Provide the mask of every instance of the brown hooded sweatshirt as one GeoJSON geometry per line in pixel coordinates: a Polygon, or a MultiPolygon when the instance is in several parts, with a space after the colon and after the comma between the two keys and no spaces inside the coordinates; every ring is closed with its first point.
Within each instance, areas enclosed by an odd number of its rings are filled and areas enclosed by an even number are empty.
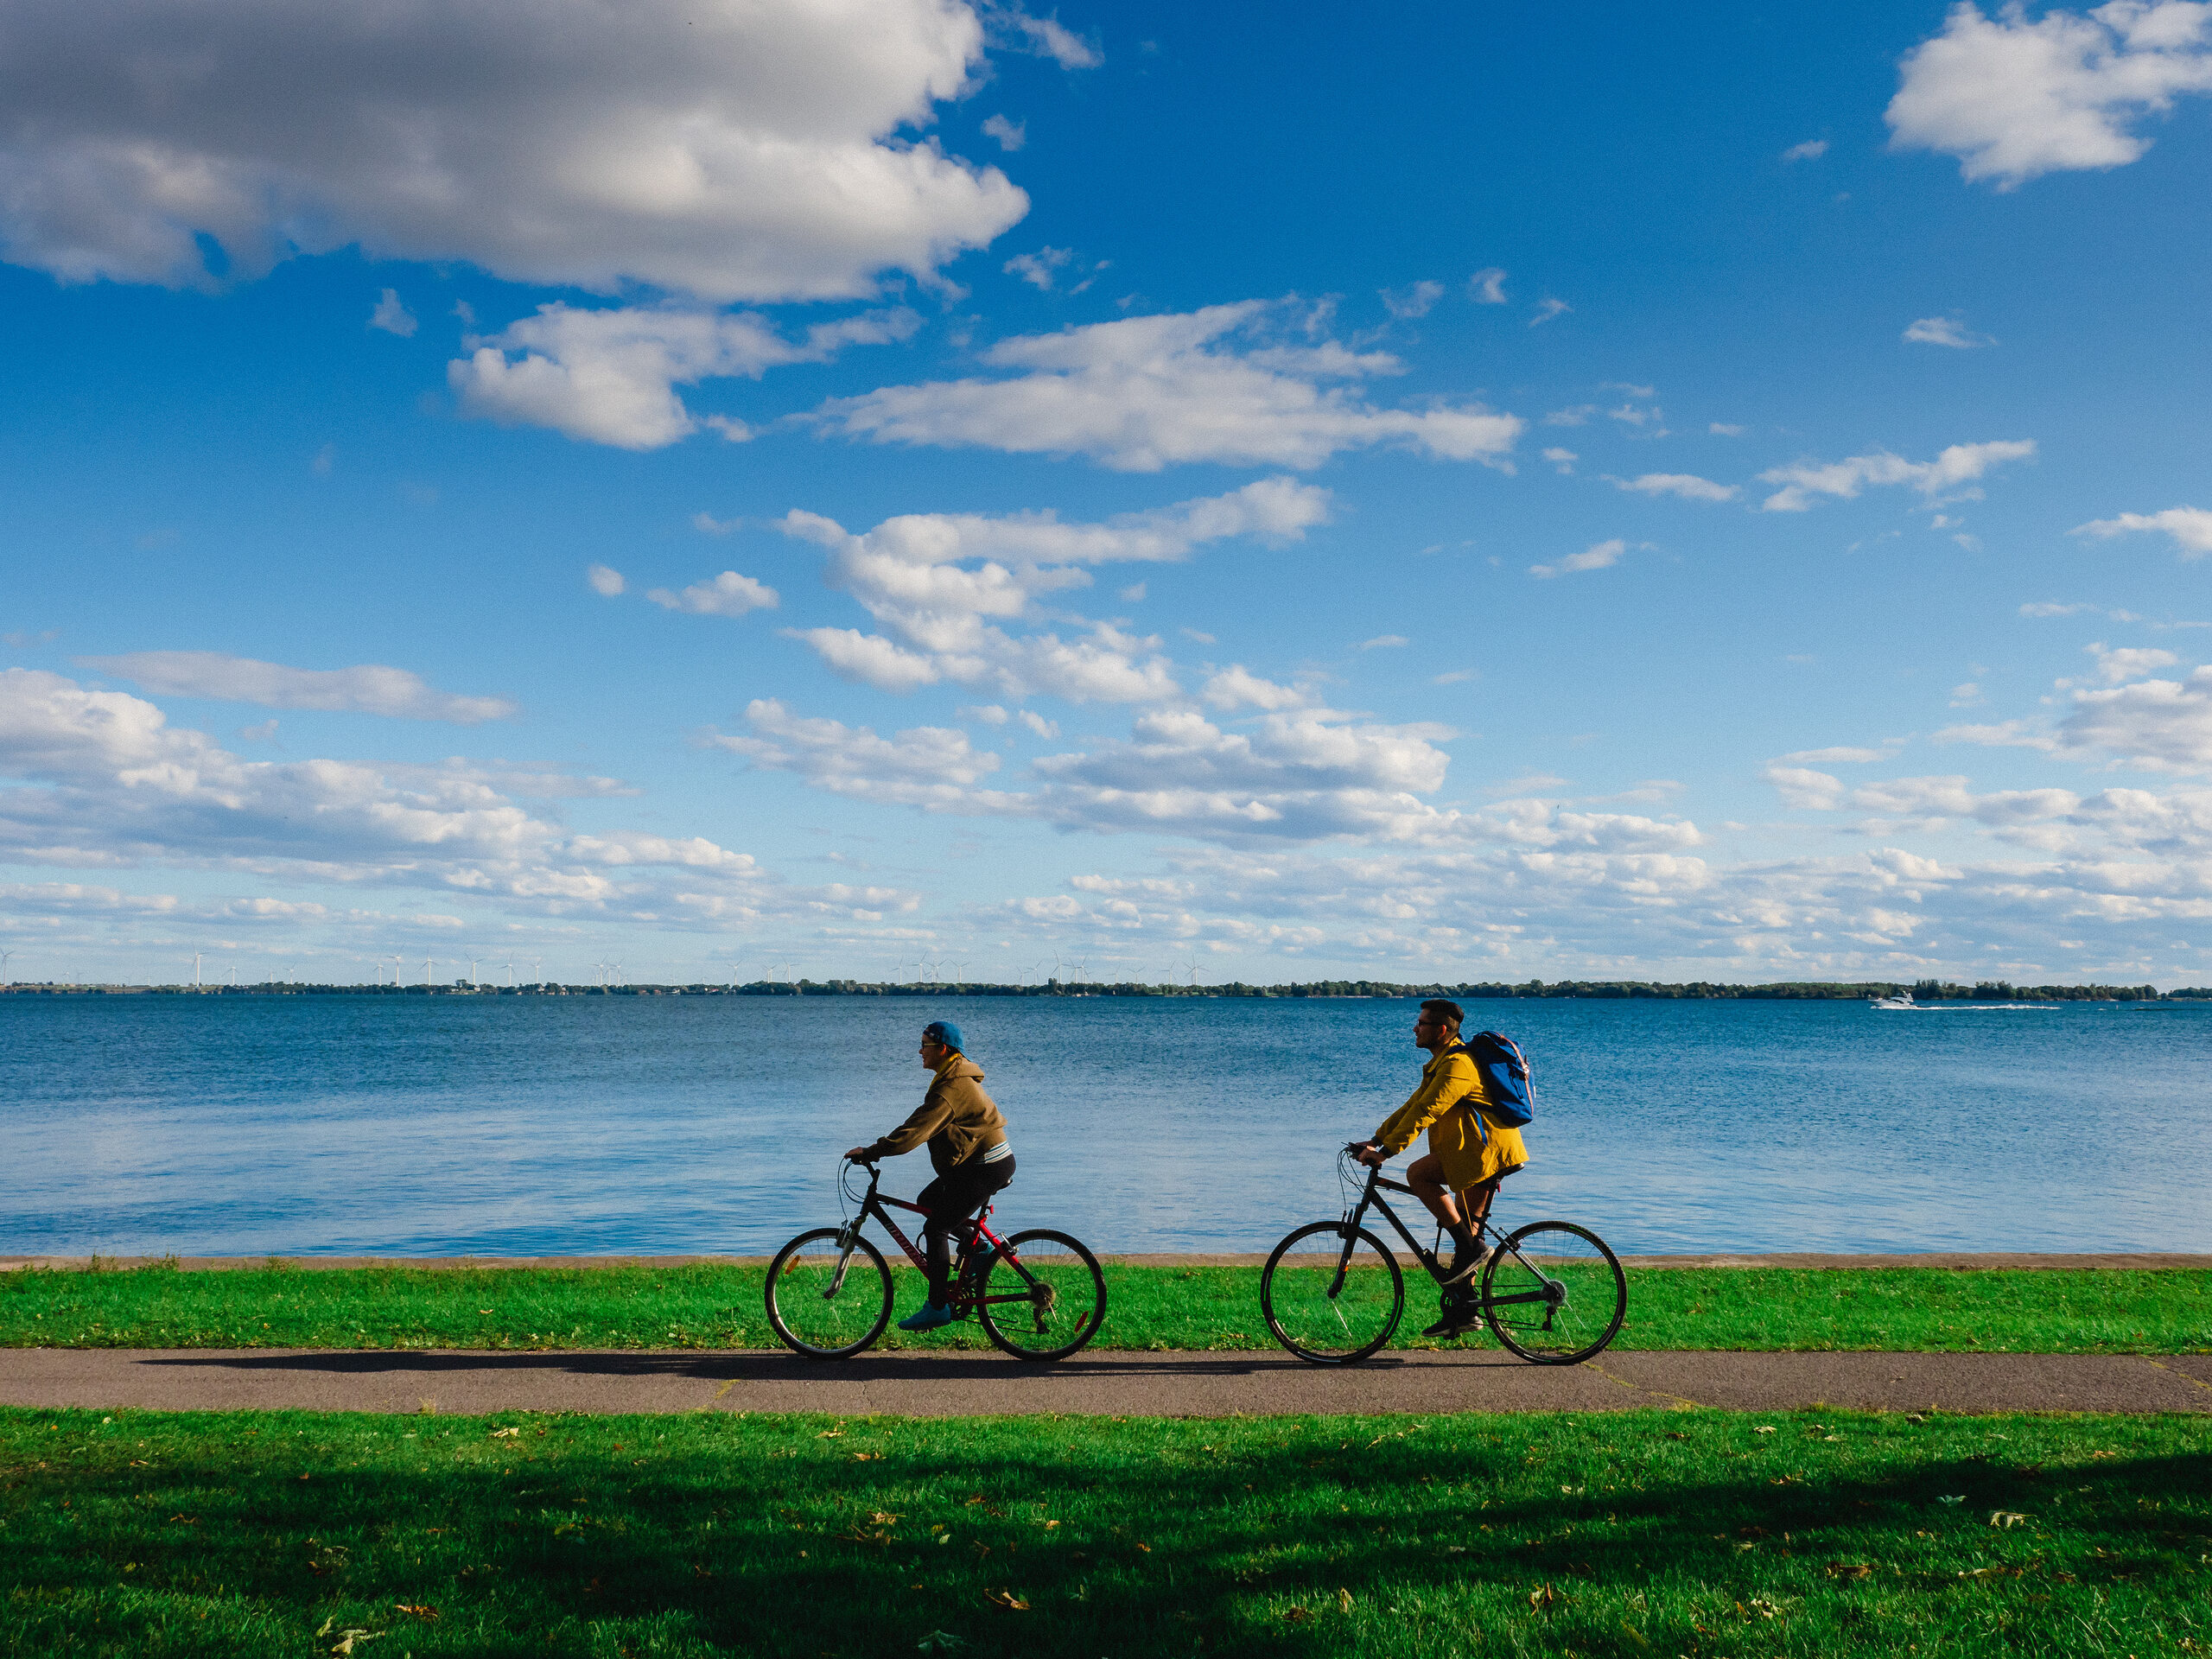
{"type": "Polygon", "coordinates": [[[906,1122],[868,1148],[869,1160],[902,1154],[926,1141],[933,1168],[940,1174],[979,1159],[992,1147],[1006,1140],[1006,1121],[981,1084],[984,1072],[963,1054],[950,1052],[938,1068],[922,1103],[906,1122]]]}

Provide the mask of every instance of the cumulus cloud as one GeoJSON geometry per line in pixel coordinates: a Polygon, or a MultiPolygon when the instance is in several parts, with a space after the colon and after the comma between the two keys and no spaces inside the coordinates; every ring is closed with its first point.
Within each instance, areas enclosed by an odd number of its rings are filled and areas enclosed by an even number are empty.
{"type": "Polygon", "coordinates": [[[981,130],[998,142],[1002,151],[1013,152],[1020,150],[1026,145],[1026,124],[1013,122],[1002,114],[995,114],[981,124],[981,130]]]}
{"type": "Polygon", "coordinates": [[[467,261],[508,280],[611,291],[634,282],[715,302],[861,297],[887,269],[927,276],[962,250],[985,245],[1023,215],[1027,199],[1001,174],[946,156],[934,141],[902,136],[969,87],[985,45],[976,12],[948,0],[645,0],[617,9],[579,9],[552,0],[473,0],[437,7],[345,8],[271,0],[127,0],[99,9],[27,0],[10,10],[9,48],[0,70],[0,222],[9,259],[62,277],[213,286],[217,270],[252,276],[285,257],[359,244],[372,257],[467,261]]]}
{"type": "Polygon", "coordinates": [[[462,696],[439,691],[407,671],[384,665],[365,664],[335,670],[309,670],[207,652],[144,652],[118,656],[79,658],[78,665],[124,678],[156,693],[250,702],[278,709],[366,713],[395,717],[471,724],[509,717],[519,712],[516,704],[502,698],[462,696]]]}
{"type": "Polygon", "coordinates": [[[1094,45],[1060,24],[1056,16],[1039,17],[1027,15],[1019,5],[988,4],[982,10],[995,37],[1016,41],[1034,55],[1050,58],[1065,70],[1097,67],[1103,63],[1103,53],[1094,45]]]}
{"type": "Polygon", "coordinates": [[[1549,564],[1538,564],[1529,567],[1529,574],[1540,578],[1554,578],[1560,575],[1606,569],[1617,563],[1627,550],[1628,545],[1623,538],[1612,538],[1592,545],[1582,551],[1549,564]]]}
{"type": "Polygon", "coordinates": [[[418,319],[404,306],[395,289],[384,289],[378,302],[372,310],[368,326],[403,338],[410,338],[417,331],[418,319]]]}
{"type": "Polygon", "coordinates": [[[1824,155],[1831,146],[1827,139],[1816,139],[1801,143],[1784,150],[1780,158],[1784,164],[1817,159],[1824,155]]]}
{"type": "Polygon", "coordinates": [[[2212,770],[2212,666],[2203,666],[2180,680],[2155,679],[2108,689],[2079,690],[2072,693],[2075,711],[2060,724],[2056,734],[2058,747],[2072,752],[2101,752],[2117,763],[2152,771],[2191,773],[2212,770]]]}
{"type": "Polygon", "coordinates": [[[1687,499],[1719,502],[1732,499],[1739,493],[1738,486],[1722,485],[1690,474],[1646,474],[1630,480],[1614,480],[1619,488],[1651,496],[1670,495],[1687,499]]]}
{"type": "Polygon", "coordinates": [[[1972,349],[1994,345],[1995,341],[1990,337],[1972,333],[1956,315],[1923,318],[1911,321],[1901,336],[1907,342],[1929,344],[1960,349],[1972,349]]]}
{"type": "Polygon", "coordinates": [[[1386,310],[1395,320],[1409,321],[1425,316],[1442,296],[1445,291],[1443,284],[1436,281],[1423,279],[1402,289],[1379,290],[1379,295],[1386,310]]]}
{"type": "Polygon", "coordinates": [[[1529,326],[1533,327],[1548,322],[1572,310],[1572,306],[1554,297],[1548,297],[1540,302],[1530,319],[1529,326]]]}
{"type": "Polygon", "coordinates": [[[2003,441],[1948,446],[1930,462],[1910,462],[1885,451],[1835,462],[1799,462],[1760,474],[1760,481],[1781,486],[1761,504],[1769,512],[1808,511],[1817,496],[1854,499],[1866,486],[1907,485],[1926,497],[1956,492],[1972,494],[1974,484],[1997,465],[2032,456],[2037,448],[2033,441],[2003,441]]]}
{"type": "Polygon", "coordinates": [[[1942,32],[1905,55],[1899,89],[1886,111],[1893,149],[1924,149],[1957,156],[1966,181],[1992,180],[2004,191],[2051,171],[2110,168],[2135,162],[2152,143],[2135,130],[2146,116],[2166,112],[2178,94],[2212,91],[2212,6],[2192,0],[2116,0],[2082,14],[2056,8],[2032,20],[2018,3],[2005,5],[1993,19],[1964,0],[1948,12],[1942,32]]]}
{"type": "Polygon", "coordinates": [[[823,547],[829,555],[823,579],[851,594],[898,639],[826,626],[797,633],[840,674],[899,692],[943,681],[996,689],[1013,699],[1042,691],[1080,700],[1148,702],[1178,695],[1180,690],[1155,640],[1132,636],[1108,623],[1090,624],[1090,637],[1068,642],[1054,632],[1017,637],[996,624],[1027,616],[1039,598],[1090,586],[1095,564],[1179,562],[1207,543],[1243,536],[1280,545],[1298,539],[1328,517],[1329,492],[1279,475],[1230,493],[1091,524],[1063,522],[1054,514],[902,514],[858,535],[819,515],[794,510],[779,523],[785,533],[823,547]]]}
{"type": "Polygon", "coordinates": [[[1299,708],[1313,701],[1308,690],[1299,685],[1286,686],[1250,673],[1240,664],[1211,676],[1200,693],[1205,702],[1217,709],[1231,710],[1248,706],[1272,711],[1299,708]]]}
{"type": "Polygon", "coordinates": [[[1491,267],[1474,272],[1468,281],[1468,297],[1475,302],[1484,304],[1503,304],[1508,302],[1503,285],[1509,273],[1502,268],[1491,267]]]}
{"type": "Polygon", "coordinates": [[[626,583],[621,573],[605,564],[595,563],[587,568],[586,579],[588,586],[601,597],[614,597],[625,593],[626,583]]]}
{"type": "Polygon", "coordinates": [[[2187,506],[2179,506],[2149,514],[2126,512],[2111,519],[2094,521],[2076,527],[2071,533],[2107,539],[2132,531],[2160,531],[2172,537],[2183,560],[2194,560],[2212,552],[2212,511],[2187,506]]]}
{"type": "Polygon", "coordinates": [[[1007,261],[1003,267],[1004,273],[1017,276],[1042,290],[1050,291],[1054,286],[1055,274],[1072,258],[1072,249],[1046,246],[1034,252],[1018,255],[1007,261]]]}
{"type": "Polygon", "coordinates": [[[759,378],[770,368],[800,362],[826,362],[847,345],[888,343],[910,338],[920,319],[903,307],[813,326],[802,340],[788,339],[766,319],[749,314],[725,315],[676,307],[582,309],[552,302],[494,336],[465,341],[471,355],[448,364],[448,379],[467,413],[508,423],[546,426],[575,438],[639,451],[664,447],[710,425],[734,441],[751,435],[741,423],[718,418],[695,419],[674,389],[712,378],[759,378]]]}
{"type": "Polygon", "coordinates": [[[1554,446],[1546,448],[1541,453],[1544,460],[1553,464],[1560,475],[1572,475],[1574,463],[1580,458],[1577,453],[1565,448],[1554,446]]]}
{"type": "Polygon", "coordinates": [[[662,588],[650,590],[645,597],[664,608],[697,614],[736,618],[756,609],[777,607],[780,599],[776,590],[752,578],[733,571],[723,571],[709,582],[691,585],[677,593],[662,588]]]}
{"type": "Polygon", "coordinates": [[[972,787],[1000,766],[999,755],[973,747],[965,732],[954,728],[916,727],[882,739],[867,727],[850,728],[836,720],[796,716],[778,699],[751,701],[745,712],[751,734],[708,734],[702,741],[709,747],[743,756],[761,769],[794,772],[814,786],[836,794],[880,803],[966,811],[1003,810],[1012,803],[1001,797],[976,794],[972,787]]]}
{"type": "Polygon", "coordinates": [[[890,387],[824,404],[816,416],[825,431],[889,442],[1090,457],[1118,470],[1147,472],[1191,461],[1313,467],[1339,451],[1382,446],[1408,448],[1438,459],[1475,461],[1510,471],[1510,453],[1526,423],[1474,404],[1402,409],[1377,408],[1352,390],[1361,381],[1403,372],[1397,358],[1306,337],[1318,314],[1263,302],[1248,302],[1181,314],[1140,317],[1003,340],[982,354],[987,366],[1014,372],[1003,377],[890,387]]]}

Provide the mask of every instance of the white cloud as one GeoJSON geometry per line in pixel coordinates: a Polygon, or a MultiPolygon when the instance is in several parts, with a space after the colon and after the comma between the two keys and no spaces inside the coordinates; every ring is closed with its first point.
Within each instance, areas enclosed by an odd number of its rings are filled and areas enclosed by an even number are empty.
{"type": "Polygon", "coordinates": [[[1732,499],[1739,493],[1737,486],[1721,485],[1695,475],[1678,474],[1646,474],[1631,480],[1614,480],[1619,488],[1653,496],[1671,495],[1688,499],[1719,502],[1732,499]]]}
{"type": "MultiPolygon", "coordinates": [[[[201,237],[220,245],[231,271],[251,276],[284,257],[359,244],[372,257],[468,261],[505,279],[610,292],[634,282],[715,302],[862,297],[886,269],[928,276],[963,249],[985,245],[1024,213],[1027,199],[995,168],[979,169],[906,134],[969,89],[985,41],[975,12],[945,0],[654,0],[581,10],[556,0],[484,0],[380,10],[200,0],[125,0],[94,10],[55,0],[24,0],[11,9],[0,94],[0,219],[10,259],[71,280],[213,284],[201,237]]],[[[1056,56],[1090,50],[1046,20],[1019,19],[1014,29],[1056,56]]]]}
{"type": "Polygon", "coordinates": [[[2177,94],[2212,91],[2212,6],[2192,0],[2116,0],[2083,14],[2055,8],[2031,21],[2019,4],[2009,4],[1993,19],[1964,0],[1948,13],[1943,31],[1905,55],[1899,89],[1886,111],[1893,149],[1928,149],[1959,157],[1966,181],[1993,180],[2002,191],[2051,171],[2109,168],[2135,162],[2152,142],[2133,130],[2145,115],[2166,112],[2177,94]]]}
{"type": "Polygon", "coordinates": [[[1385,308],[1393,318],[1402,321],[1417,319],[1426,315],[1443,296],[1445,289],[1441,283],[1424,278],[1402,289],[1378,290],[1385,308]]]}
{"type": "Polygon", "coordinates": [[[1529,574],[1541,578],[1551,578],[1565,575],[1606,569],[1617,563],[1629,546],[1623,538],[1612,538],[1592,545],[1580,553],[1569,556],[1552,564],[1538,564],[1529,567],[1529,574]]]}
{"type": "Polygon", "coordinates": [[[1973,484],[1997,465],[2034,455],[2037,445],[2031,441],[2005,441],[1948,446],[1931,462],[1913,463],[1885,451],[1836,462],[1800,462],[1760,474],[1760,481],[1782,486],[1761,505],[1765,512],[1806,511],[1817,495],[1853,499],[1866,485],[1906,485],[1929,497],[1973,484]]]}
{"type": "Polygon", "coordinates": [[[1971,349],[1987,346],[1996,343],[1991,337],[1975,334],[1967,329],[1958,316],[1951,315],[1918,319],[1910,323],[1901,336],[1907,342],[1929,344],[1961,349],[1971,349]]]}
{"type": "Polygon", "coordinates": [[[1560,475],[1572,475],[1574,464],[1580,458],[1577,453],[1561,447],[1549,447],[1541,451],[1543,459],[1554,464],[1560,475]]]}
{"type": "Polygon", "coordinates": [[[1540,302],[1529,321],[1529,326],[1533,327],[1549,321],[1572,310],[1572,306],[1554,297],[1548,297],[1540,302]]]}
{"type": "Polygon", "coordinates": [[[874,441],[1090,457],[1122,471],[1150,471],[1190,461],[1313,467],[1339,451],[1382,445],[1410,448],[1439,459],[1476,461],[1510,471],[1510,454],[1526,423],[1475,405],[1384,410],[1358,398],[1351,385],[1403,369],[1395,357],[1284,337],[1287,326],[1315,322],[1315,315],[1258,301],[1181,314],[1136,318],[1002,340],[982,355],[987,365],[1019,372],[1009,377],[890,387],[823,404],[817,416],[829,429],[874,441]]]}
{"type": "MultiPolygon", "coordinates": [[[[2159,669],[2175,665],[2180,660],[2171,652],[2152,648],[2113,648],[2101,641],[2084,646],[2084,652],[2096,660],[2096,679],[2105,685],[2116,685],[2142,677],[2159,669]]],[[[2069,690],[2076,683],[2063,678],[2056,683],[2057,690],[2069,690]]]]}
{"type": "MultiPolygon", "coordinates": [[[[753,736],[710,734],[702,740],[706,745],[744,756],[760,769],[792,771],[813,786],[849,798],[943,810],[978,810],[971,787],[1000,766],[999,755],[973,747],[965,732],[951,728],[917,727],[883,739],[868,727],[850,728],[832,719],[797,717],[778,699],[751,701],[745,712],[753,736]]],[[[1002,810],[1011,803],[988,796],[1002,810]]]]}
{"type": "Polygon", "coordinates": [[[1818,766],[1840,764],[1866,764],[1889,760],[1903,744],[1901,741],[1895,741],[1879,748],[1859,746],[1842,746],[1796,752],[1779,757],[1777,764],[1787,766],[1818,766]]]}
{"type": "MultiPolygon", "coordinates": [[[[662,925],[733,925],[768,914],[843,914],[915,901],[894,890],[781,889],[748,857],[696,838],[672,839],[620,830],[577,837],[516,804],[501,789],[510,784],[543,796],[624,793],[611,779],[562,779],[456,760],[436,766],[379,766],[325,759],[282,762],[243,761],[198,731],[173,729],[156,705],[123,693],[90,690],[59,675],[17,669],[0,673],[0,775],[35,785],[0,790],[0,856],[14,862],[120,868],[157,865],[243,872],[355,889],[365,885],[423,887],[454,900],[529,916],[601,917],[662,925]]],[[[365,916],[383,946],[391,918],[365,916]]],[[[270,913],[270,904],[254,900],[248,913],[270,913]]]]}
{"type": "Polygon", "coordinates": [[[1967,682],[1955,687],[1951,691],[1948,706],[1955,709],[1978,707],[1982,705],[1986,701],[1981,686],[1976,682],[1967,682]]]}
{"type": "Polygon", "coordinates": [[[1180,561],[1205,543],[1244,535],[1278,543],[1296,539],[1328,517],[1329,493],[1278,476],[1229,493],[1094,524],[1067,524],[1049,512],[999,517],[949,514],[904,514],[858,536],[820,516],[794,510],[779,523],[786,533],[828,550],[827,582],[852,594],[900,640],[828,626],[794,632],[841,675],[898,692],[941,682],[996,688],[1012,698],[1045,692],[1081,701],[1157,701],[1181,691],[1154,639],[1130,635],[1107,623],[1090,624],[1090,637],[1070,642],[1052,632],[1019,637],[985,620],[1020,619],[1039,597],[1090,585],[1089,566],[1110,563],[1180,561]]]}
{"type": "Polygon", "coordinates": [[[1579,426],[1586,423],[1597,411],[1595,404],[1583,404],[1548,412],[1543,418],[1543,424],[1553,426],[1579,426]]]}
{"type": "Polygon", "coordinates": [[[1008,711],[1002,707],[994,704],[977,706],[965,706],[957,710],[958,718],[972,720],[995,727],[1005,726],[1010,718],[1008,711]]]}
{"type": "Polygon", "coordinates": [[[920,319],[904,307],[814,326],[802,341],[787,339],[763,317],[671,308],[586,310],[552,302],[489,339],[466,340],[471,356],[448,363],[448,377],[466,412],[505,423],[546,426],[578,439],[639,451],[664,447],[710,425],[734,440],[750,435],[740,423],[711,416],[695,420],[674,389],[712,378],[760,378],[769,368],[800,362],[826,362],[846,345],[888,343],[911,337],[920,319]]]}
{"type": "Polygon", "coordinates": [[[2188,773],[2212,770],[2212,666],[2204,666],[2179,681],[2155,679],[2107,690],[2080,690],[2071,694],[2076,710],[2058,727],[2057,741],[2063,750],[2077,753],[2101,751],[2117,762],[2146,770],[2188,773]]]}
{"type": "Polygon", "coordinates": [[[368,326],[403,338],[410,338],[418,329],[418,319],[406,308],[394,289],[388,288],[382,289],[381,296],[370,317],[368,326]]]}
{"type": "Polygon", "coordinates": [[[605,564],[595,563],[588,567],[586,575],[588,585],[601,597],[618,597],[626,591],[626,582],[621,573],[605,564]]]}
{"type": "Polygon", "coordinates": [[[1017,721],[1040,739],[1049,740],[1057,739],[1061,733],[1058,725],[1029,709],[1022,709],[1016,712],[1017,721]]]}
{"type": "Polygon", "coordinates": [[[2212,511],[2189,506],[2178,506],[2152,514],[2125,512],[2112,519],[2094,521],[2076,527],[2071,533],[2107,538],[2131,531],[2163,531],[2174,540],[2183,560],[2194,560],[2212,552],[2212,511]]]}
{"type": "Polygon", "coordinates": [[[1476,303],[1487,304],[1501,304],[1508,302],[1503,287],[1508,273],[1503,268],[1491,267],[1477,271],[1468,280],[1469,298],[1476,303]]]}
{"type": "Polygon", "coordinates": [[[1051,58],[1063,68],[1071,70],[1096,67],[1103,63],[1103,56],[1095,46],[1062,26],[1055,16],[1039,18],[1025,14],[1019,4],[985,4],[982,15],[996,36],[1019,41],[1034,55],[1051,58]]]}
{"type": "Polygon", "coordinates": [[[1410,642],[1406,636],[1395,634],[1385,634],[1364,640],[1358,645],[1357,649],[1363,652],[1385,648],[1399,648],[1407,646],[1410,642]]]}
{"type": "Polygon", "coordinates": [[[518,712],[517,705],[503,698],[461,696],[439,691],[408,671],[371,664],[329,671],[308,670],[206,652],[146,652],[118,656],[77,658],[78,664],[131,681],[155,693],[252,702],[270,708],[367,713],[394,717],[472,724],[509,717],[518,712]]]}
{"type": "Polygon", "coordinates": [[[1147,582],[1140,582],[1118,589],[1117,596],[1122,602],[1133,604],[1143,602],[1147,595],[1147,582]]]}
{"type": "Polygon", "coordinates": [[[1001,114],[995,114],[982,122],[981,131],[998,142],[1002,151],[1014,152],[1020,150],[1026,145],[1026,123],[1015,123],[1001,114]]]}
{"type": "Polygon", "coordinates": [[[1786,807],[1800,810],[1830,810],[1840,802],[1845,786],[1835,776],[1809,768],[1773,763],[1763,770],[1762,776],[1777,789],[1786,807]]]}
{"type": "Polygon", "coordinates": [[[1054,274],[1072,258],[1072,249],[1045,246],[1033,254],[1025,253],[1008,260],[1003,267],[1004,273],[1017,276],[1041,290],[1051,290],[1054,285],[1054,274]]]}
{"type": "Polygon", "coordinates": [[[1233,710],[1244,705],[1271,711],[1302,708],[1313,700],[1303,687],[1282,685],[1250,673],[1240,664],[1211,676],[1202,689],[1201,696],[1209,705],[1218,709],[1233,710]]]}
{"type": "Polygon", "coordinates": [[[756,609],[777,608],[780,599],[776,590],[750,577],[726,569],[710,581],[689,586],[678,593],[658,588],[647,592],[647,600],[665,608],[696,614],[737,618],[756,609]]]}
{"type": "Polygon", "coordinates": [[[1785,164],[1816,159],[1825,155],[1830,146],[1829,141],[1825,139],[1804,141],[1781,152],[1781,161],[1785,164]]]}

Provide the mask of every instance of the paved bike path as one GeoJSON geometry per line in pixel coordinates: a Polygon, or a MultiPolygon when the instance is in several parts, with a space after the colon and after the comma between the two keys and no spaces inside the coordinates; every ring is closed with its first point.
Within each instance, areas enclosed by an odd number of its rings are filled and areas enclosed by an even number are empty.
{"type": "Polygon", "coordinates": [[[475,1413],[522,1409],[599,1413],[740,1411],[925,1416],[1039,1414],[1152,1416],[1462,1411],[1610,1411],[1648,1408],[1776,1410],[1809,1407],[1898,1410],[2212,1413],[2212,1355],[2158,1357],[1837,1352],[1611,1352],[1580,1367],[1535,1367],[1491,1350],[1386,1354],[1353,1369],[1320,1368],[1265,1352],[1086,1352],[1055,1364],[1031,1365],[990,1353],[878,1353],[840,1362],[809,1362],[783,1352],[252,1351],[0,1349],[0,1406],[475,1413]]]}

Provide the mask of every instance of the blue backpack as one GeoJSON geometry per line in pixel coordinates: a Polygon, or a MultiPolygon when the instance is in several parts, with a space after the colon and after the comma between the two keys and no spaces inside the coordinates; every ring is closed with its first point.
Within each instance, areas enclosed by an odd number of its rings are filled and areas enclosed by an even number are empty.
{"type": "Polygon", "coordinates": [[[1503,1126],[1518,1128],[1530,1122],[1533,1116],[1534,1095],[1530,1067],[1516,1044],[1499,1033],[1484,1031],[1462,1039],[1460,1048],[1474,1063],[1482,1078],[1488,1105],[1484,1114],[1503,1126]]]}

